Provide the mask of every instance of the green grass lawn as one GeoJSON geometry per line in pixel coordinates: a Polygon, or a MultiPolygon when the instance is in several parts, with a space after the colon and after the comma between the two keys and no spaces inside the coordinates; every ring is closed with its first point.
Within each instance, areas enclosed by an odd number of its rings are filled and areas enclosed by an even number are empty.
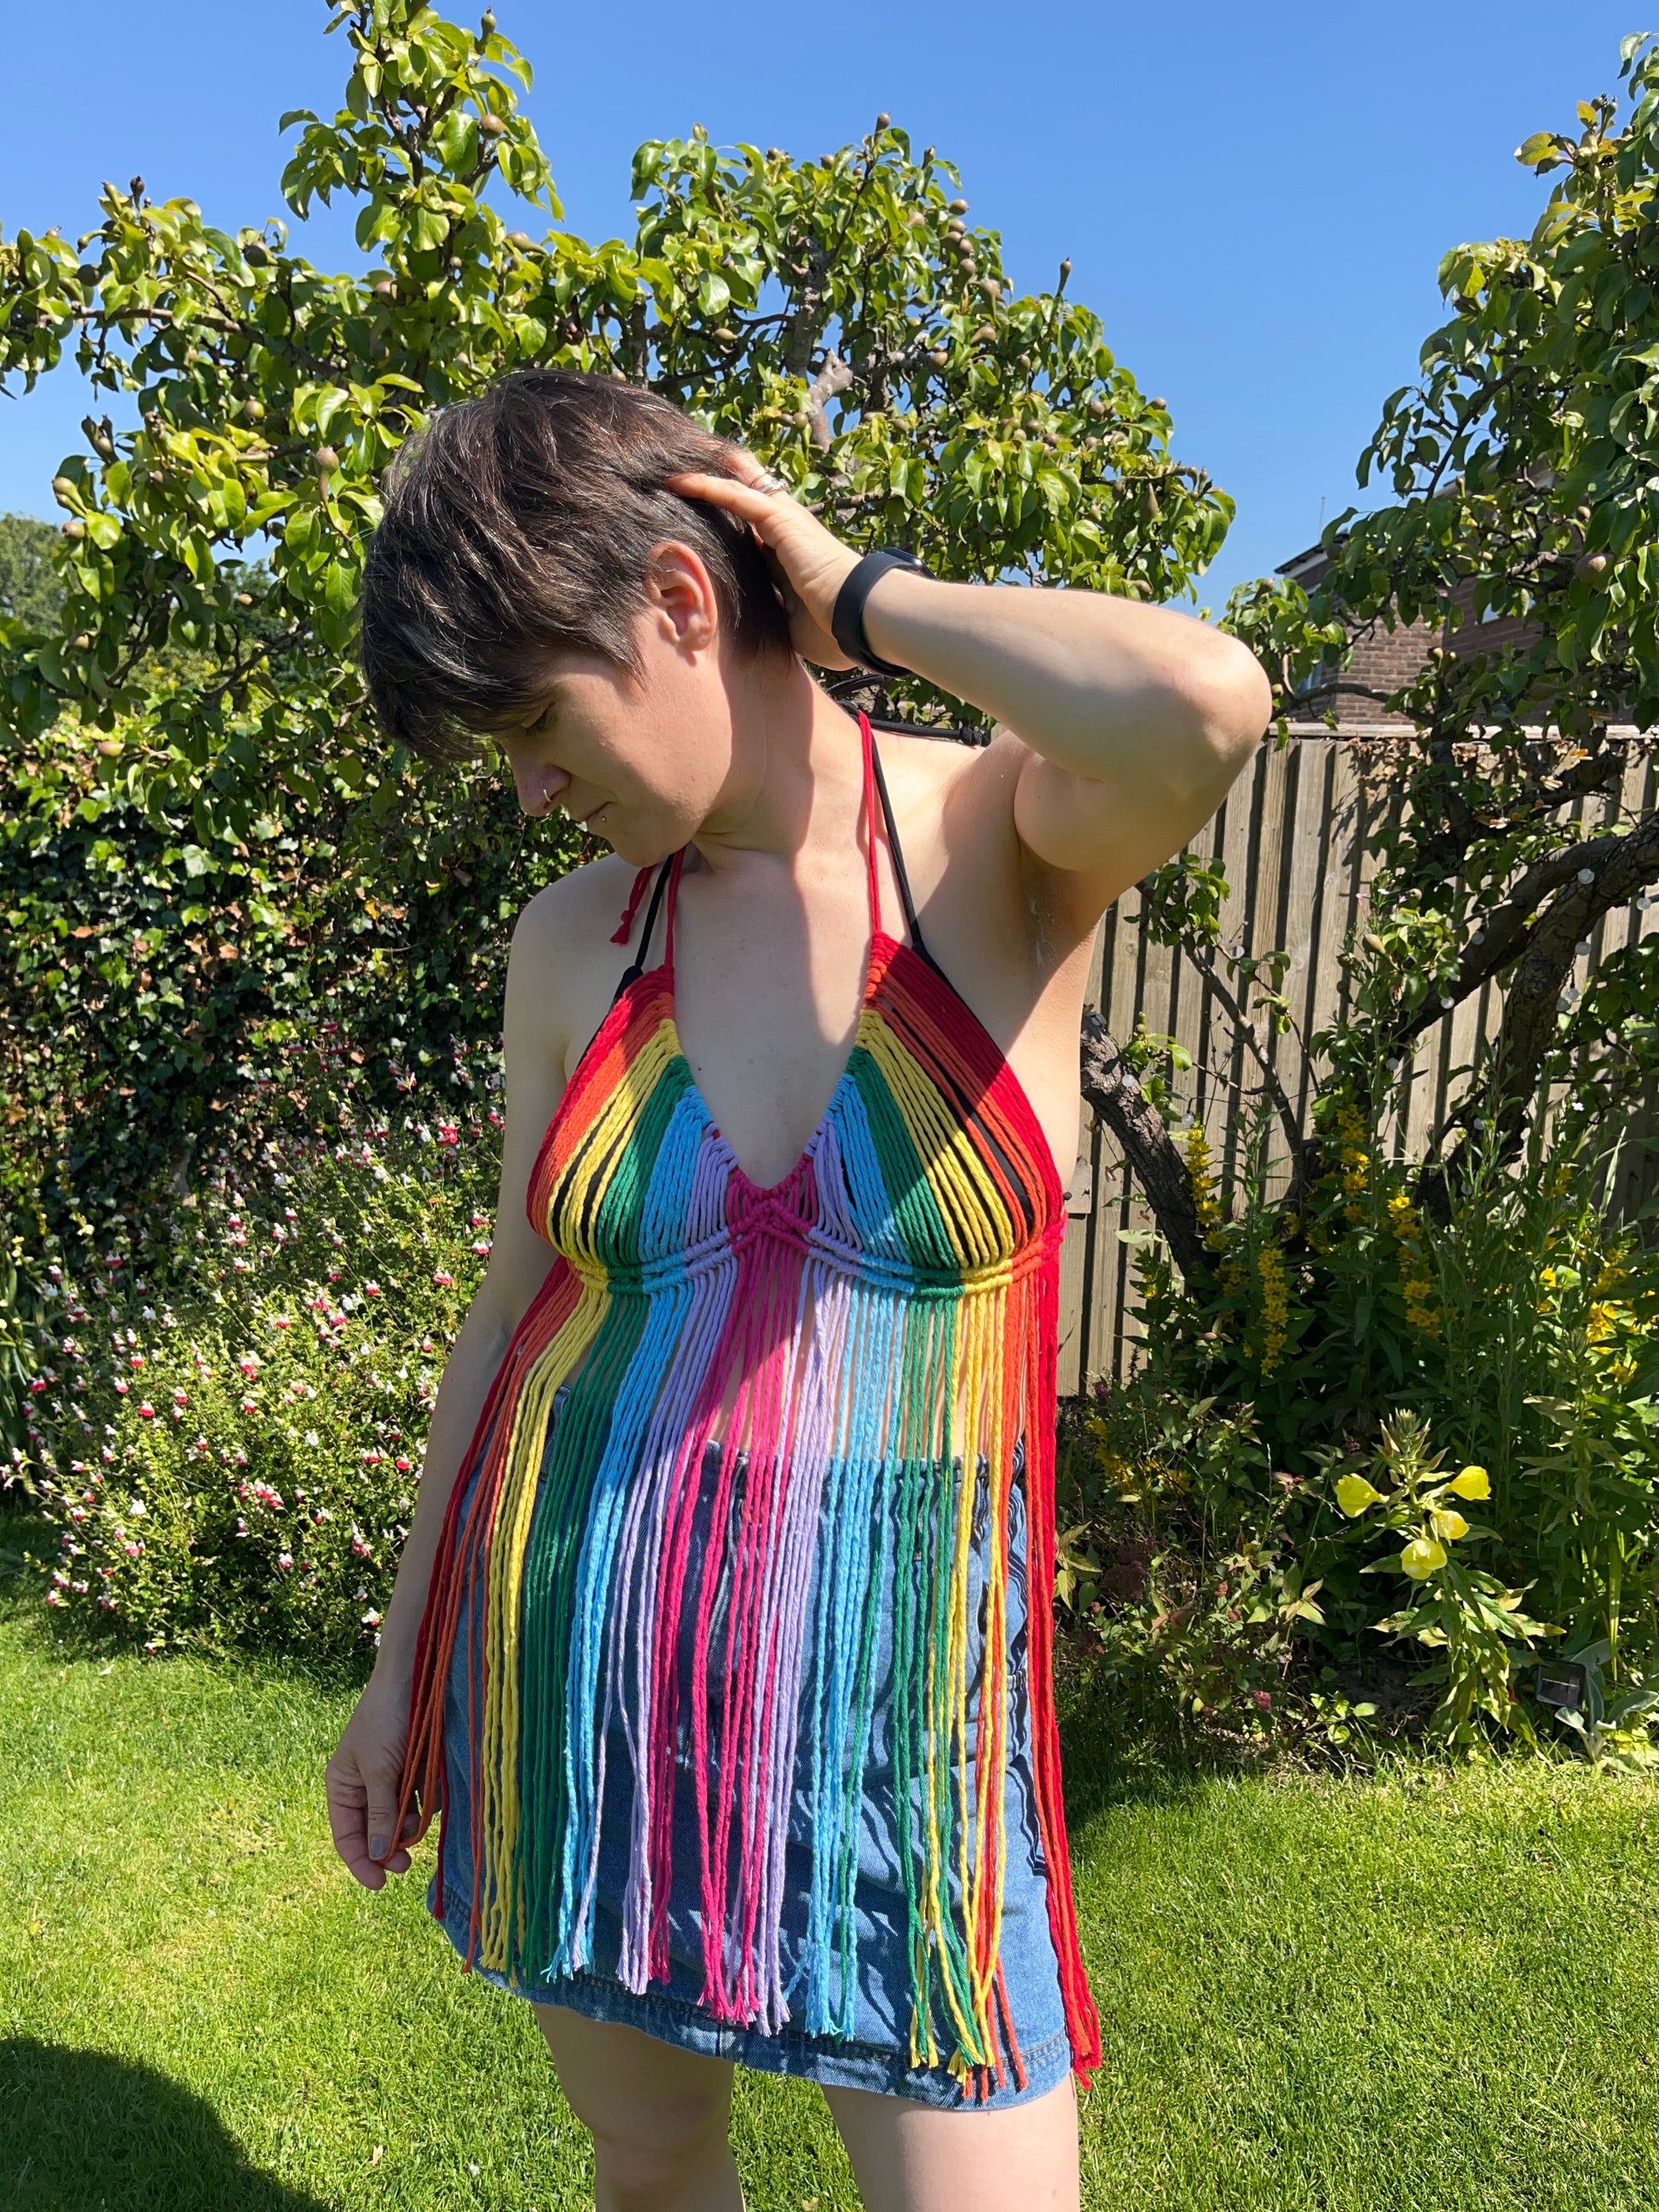
{"type": "MultiPolygon", "coordinates": [[[[1659,1788],[1542,1764],[1472,1773],[1417,1768],[1381,1782],[1198,1779],[1137,1785],[1085,1771],[1075,1851],[1087,1951],[1105,2020],[1106,2065],[1084,2118],[1086,2204],[1354,2212],[1603,2212],[1659,2204],[1659,1788]]],[[[359,2206],[543,2212],[592,2203],[588,2158],[526,2010],[461,1974],[410,1881],[372,1898],[349,1883],[325,1843],[319,1774],[346,1701],[280,1670],[81,1656],[17,1609],[0,1617],[0,2205],[29,2212],[343,2212],[359,2206]]],[[[857,2200],[816,2092],[744,2076],[734,2127],[752,2212],[836,2212],[857,2200]]]]}

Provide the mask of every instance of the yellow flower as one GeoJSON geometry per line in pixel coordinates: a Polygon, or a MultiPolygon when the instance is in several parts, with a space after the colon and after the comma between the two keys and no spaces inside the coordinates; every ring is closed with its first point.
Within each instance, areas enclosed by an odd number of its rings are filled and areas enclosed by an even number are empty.
{"type": "Polygon", "coordinates": [[[1557,1273],[1553,1267],[1546,1267],[1540,1270],[1538,1279],[1540,1285],[1553,1290],[1557,1285],[1557,1273]]]}
{"type": "Polygon", "coordinates": [[[1447,1555],[1442,1545],[1431,1539],[1419,1536],[1408,1542],[1402,1550],[1399,1563],[1401,1571],[1414,1580],[1424,1581],[1446,1564],[1447,1555]]]}
{"type": "Polygon", "coordinates": [[[1282,1255],[1277,1244],[1265,1244],[1258,1255],[1257,1267],[1263,1295],[1263,1345],[1261,1366],[1264,1376],[1275,1370],[1287,1339],[1288,1292],[1282,1255]]]}
{"type": "Polygon", "coordinates": [[[1440,1509],[1431,1512],[1431,1522],[1436,1536],[1443,1541],[1454,1542],[1468,1533],[1469,1524],[1460,1514],[1452,1510],[1440,1509]]]}
{"type": "Polygon", "coordinates": [[[1453,1493],[1466,1500],[1487,1500],[1492,1496],[1488,1471],[1482,1465],[1470,1464],[1463,1467],[1448,1486],[1453,1493]]]}
{"type": "Polygon", "coordinates": [[[1358,1517],[1373,1503],[1380,1501],[1382,1494],[1364,1478],[1351,1474],[1340,1479],[1336,1486],[1336,1499],[1340,1510],[1349,1518],[1358,1517]]]}

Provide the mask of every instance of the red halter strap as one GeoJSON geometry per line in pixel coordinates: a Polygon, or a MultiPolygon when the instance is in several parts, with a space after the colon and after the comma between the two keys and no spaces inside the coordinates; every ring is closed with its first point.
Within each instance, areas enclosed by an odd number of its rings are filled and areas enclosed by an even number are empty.
{"type": "MultiPolygon", "coordinates": [[[[875,775],[872,733],[866,714],[859,713],[863,773],[862,825],[865,844],[872,936],[881,933],[881,902],[877,857],[875,775]]],[[[665,899],[664,965],[672,985],[673,975],[673,950],[678,888],[687,848],[682,848],[672,858],[665,899]]]]}
{"type": "Polygon", "coordinates": [[[687,848],[683,847],[673,854],[670,868],[665,902],[664,965],[671,988],[673,978],[674,932],[678,889],[687,848]]]}
{"type": "Polygon", "coordinates": [[[609,942],[618,945],[627,945],[630,937],[636,912],[650,881],[653,868],[648,864],[637,871],[628,902],[622,914],[618,927],[612,934],[609,942]]]}

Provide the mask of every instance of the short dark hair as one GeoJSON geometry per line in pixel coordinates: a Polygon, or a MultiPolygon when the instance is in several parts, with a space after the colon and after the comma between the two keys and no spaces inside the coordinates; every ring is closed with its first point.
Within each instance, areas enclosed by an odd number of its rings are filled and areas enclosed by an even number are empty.
{"type": "Polygon", "coordinates": [[[691,545],[708,567],[738,650],[750,659],[790,652],[787,617],[752,532],[723,510],[667,491],[664,480],[679,471],[728,473],[728,446],[661,396],[622,381],[568,369],[513,371],[477,397],[443,409],[403,447],[383,484],[384,515],[368,547],[360,612],[360,659],[374,707],[388,733],[428,760],[453,761],[475,753],[474,734],[496,728],[537,702],[550,651],[586,650],[638,673],[632,623],[644,604],[650,548],[668,538],[691,545]]]}

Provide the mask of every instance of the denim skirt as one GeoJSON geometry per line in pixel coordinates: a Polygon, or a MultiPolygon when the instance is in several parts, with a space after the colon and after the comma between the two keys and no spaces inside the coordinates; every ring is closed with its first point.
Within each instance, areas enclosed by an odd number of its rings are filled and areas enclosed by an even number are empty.
{"type": "MultiPolygon", "coordinates": [[[[857,1973],[850,2036],[809,2034],[788,2020],[775,2033],[713,2021],[698,2002],[704,1976],[696,1792],[690,1784],[675,1790],[672,1879],[668,1905],[670,1976],[636,1994],[617,1978],[629,1851],[629,1757],[619,1724],[607,1747],[592,1965],[579,1973],[525,1980],[477,1966],[479,1977],[528,2001],[634,2027],[659,2041],[761,2070],[913,2100],[933,2106],[984,2110],[1030,2100],[1057,2087],[1072,2068],[1057,1960],[1048,1917],[1047,1876],[1037,1821],[1027,1673],[1027,1546],[1024,1492],[1018,1481],[1011,1487],[1006,1623],[1011,1700],[1006,1788],[1006,1844],[1000,1940],[1002,1978],[1024,2079],[1006,2067],[1001,2083],[969,2088],[948,2067],[911,2064],[907,1893],[886,1713],[892,1666],[892,1591],[886,1591],[877,1630],[875,1712],[866,1766],[855,1901],[857,1973]]],[[[445,1717],[446,1796],[442,1893],[434,1876],[428,1901],[463,1960],[467,1955],[472,1878],[467,1723],[468,1669],[479,1666],[477,1625],[464,1605],[447,1686],[445,1717]]],[[[793,1790],[786,1855],[781,1960],[786,1987],[805,1948],[811,1890],[811,1802],[800,1779],[793,1790]]],[[[969,1715],[975,1711],[983,1620],[969,1622],[969,1715]]],[[[719,1474],[720,1446],[711,1443],[704,1455],[702,1488],[712,1496],[719,1474]]],[[[988,1536],[983,1459],[974,1523],[976,1546],[988,1536]]],[[[467,1479],[460,1512],[469,1511],[477,1469],[467,1479]]],[[[689,1677],[690,1607],[681,1662],[689,1677]]],[[[710,1695],[720,1686],[711,1664],[710,1695]]]]}

